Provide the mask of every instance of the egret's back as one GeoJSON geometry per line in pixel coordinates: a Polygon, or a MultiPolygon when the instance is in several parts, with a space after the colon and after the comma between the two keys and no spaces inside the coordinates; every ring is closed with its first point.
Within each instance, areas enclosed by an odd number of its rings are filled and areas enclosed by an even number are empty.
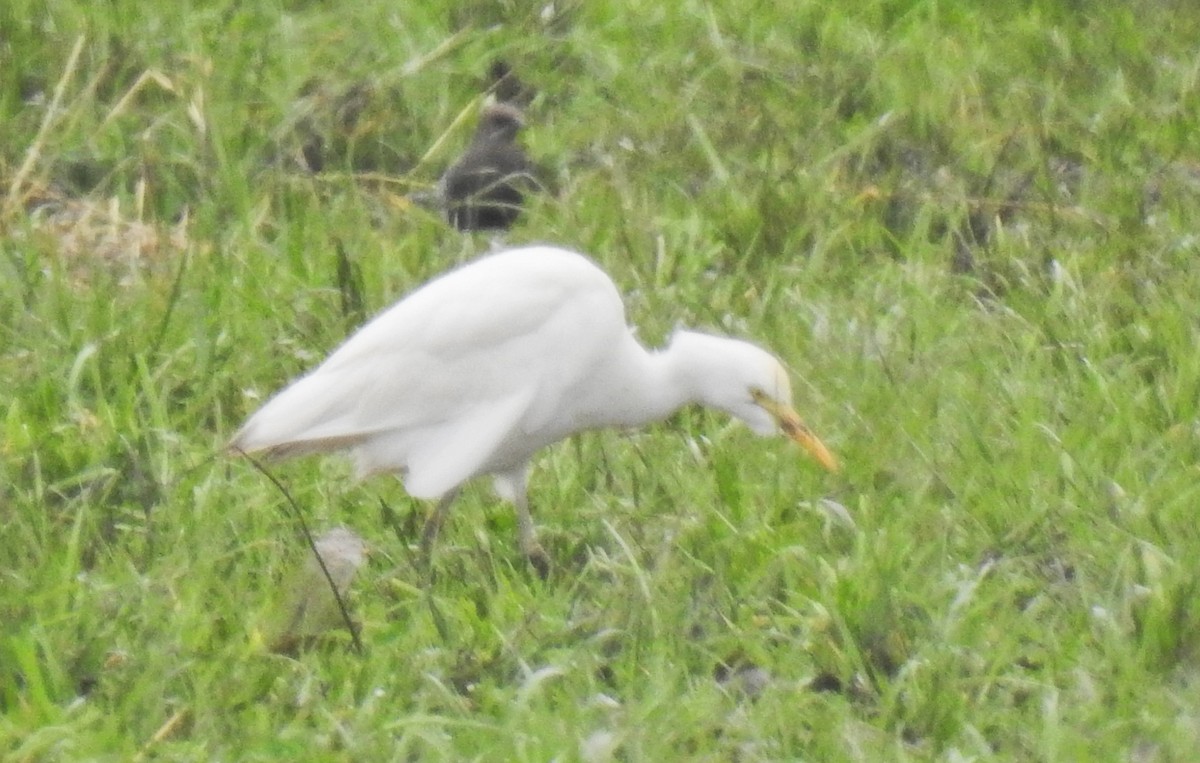
{"type": "Polygon", "coordinates": [[[439,495],[476,475],[518,466],[547,441],[550,412],[568,411],[576,388],[597,371],[609,348],[628,336],[617,288],[589,259],[569,251],[541,246],[522,248],[484,257],[426,284],[366,324],[317,368],[279,393],[254,414],[231,441],[231,448],[279,457],[334,450],[352,450],[361,475],[391,471],[404,473],[407,490],[419,498],[439,495]]]}

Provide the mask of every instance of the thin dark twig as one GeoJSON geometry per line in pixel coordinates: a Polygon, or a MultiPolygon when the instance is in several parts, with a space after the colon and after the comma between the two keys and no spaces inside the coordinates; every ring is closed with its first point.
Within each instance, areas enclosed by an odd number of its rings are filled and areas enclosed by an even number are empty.
{"type": "Polygon", "coordinates": [[[325,561],[316,546],[315,541],[303,516],[301,509],[285,487],[260,461],[243,451],[235,450],[243,456],[279,490],[286,500],[311,550],[314,555],[335,599],[344,623],[351,636],[355,651],[360,654],[364,654],[364,648],[351,618],[347,607],[326,565],[325,561]]]}

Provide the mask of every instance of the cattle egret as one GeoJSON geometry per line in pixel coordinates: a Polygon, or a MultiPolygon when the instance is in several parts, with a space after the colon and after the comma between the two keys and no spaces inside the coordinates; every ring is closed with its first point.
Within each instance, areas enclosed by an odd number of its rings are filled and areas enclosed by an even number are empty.
{"type": "Polygon", "coordinates": [[[647,351],[626,324],[622,299],[612,280],[585,255],[550,246],[528,246],[485,256],[428,282],[366,324],[314,370],[282,390],[254,413],[230,442],[231,450],[280,457],[345,450],[352,456],[359,478],[379,473],[397,473],[412,497],[441,500],[427,522],[422,544],[427,551],[459,487],[476,476],[492,475],[497,492],[516,505],[520,549],[542,573],[548,560],[536,540],[525,488],[529,461],[538,450],[580,431],[609,427],[632,427],[660,420],[685,405],[696,403],[726,412],[762,435],[781,432],[800,444],[824,467],[835,472],[838,462],[793,410],[790,380],[780,361],[754,343],[678,329],[664,350],[647,351]]]}

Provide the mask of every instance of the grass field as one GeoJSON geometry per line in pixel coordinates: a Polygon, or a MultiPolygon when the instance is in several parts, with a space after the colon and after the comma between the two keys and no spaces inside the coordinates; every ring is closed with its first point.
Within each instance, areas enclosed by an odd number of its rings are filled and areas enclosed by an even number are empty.
{"type": "Polygon", "coordinates": [[[18,761],[238,760],[1186,761],[1200,749],[1200,311],[1200,10],[1184,0],[1131,3],[894,1],[449,3],[6,0],[0,12],[0,759],[18,761]],[[415,543],[427,508],[386,477],[359,484],[337,458],[289,461],[276,469],[316,529],[350,525],[373,549],[349,596],[364,652],[337,628],[291,657],[270,650],[306,548],[278,490],[222,445],[262,399],[326,355],[358,324],[420,282],[489,248],[487,236],[459,234],[406,196],[428,189],[469,138],[491,62],[503,59],[536,92],[523,141],[552,181],[505,240],[554,242],[590,253],[614,276],[643,339],[655,345],[681,324],[758,339],[790,363],[800,411],[845,463],[842,475],[824,475],[783,439],[760,439],[716,414],[691,409],[639,433],[591,432],[545,451],[534,466],[530,497],[555,573],[540,581],[518,552],[513,512],[482,483],[467,489],[442,533],[430,576],[414,570],[415,543]]]}

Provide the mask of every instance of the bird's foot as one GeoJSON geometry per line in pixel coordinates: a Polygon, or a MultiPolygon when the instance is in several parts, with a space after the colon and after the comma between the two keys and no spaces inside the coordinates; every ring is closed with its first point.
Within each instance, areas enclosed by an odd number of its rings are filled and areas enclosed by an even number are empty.
{"type": "Polygon", "coordinates": [[[549,576],[551,569],[551,562],[549,556],[539,543],[535,542],[523,550],[528,562],[541,580],[546,580],[549,576]]]}
{"type": "Polygon", "coordinates": [[[457,489],[443,496],[426,520],[420,539],[420,563],[427,570],[431,568],[433,548],[449,508],[452,504],[457,494],[457,489]]]}

